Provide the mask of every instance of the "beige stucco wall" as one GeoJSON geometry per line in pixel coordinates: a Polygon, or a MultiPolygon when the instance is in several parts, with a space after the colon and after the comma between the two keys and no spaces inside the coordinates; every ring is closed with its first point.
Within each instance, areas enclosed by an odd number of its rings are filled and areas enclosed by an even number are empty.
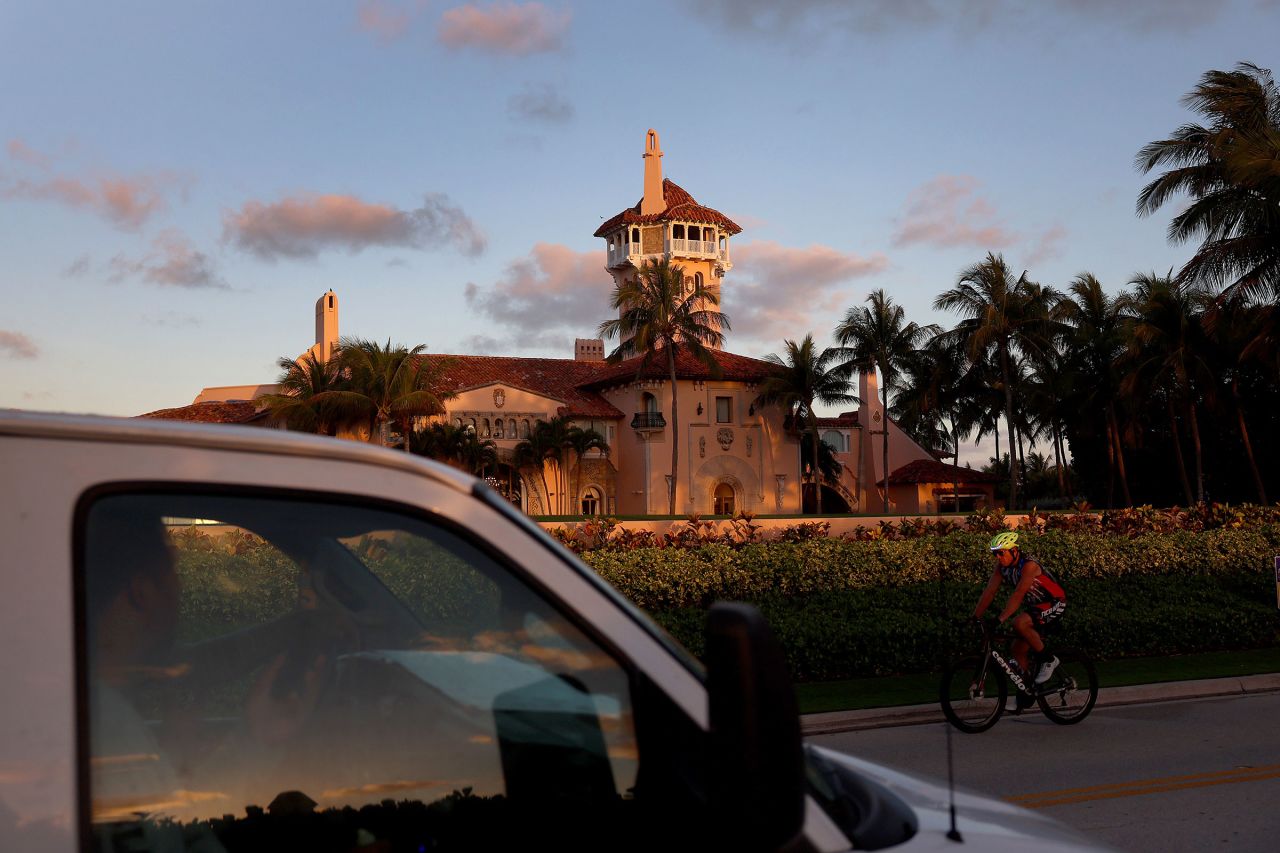
{"type": "Polygon", "coordinates": [[[222,402],[238,400],[253,400],[264,395],[278,393],[280,387],[275,384],[258,384],[252,385],[217,386],[203,388],[193,401],[193,404],[208,402],[222,402]]]}
{"type": "Polygon", "coordinates": [[[742,382],[680,380],[678,384],[679,424],[673,419],[669,381],[641,381],[605,391],[604,396],[625,413],[616,451],[618,515],[666,514],[668,510],[666,476],[669,472],[673,440],[680,440],[676,500],[677,514],[711,513],[715,486],[723,481],[734,487],[735,508],[765,513],[800,511],[799,444],[782,430],[782,413],[776,409],[749,410],[759,390],[742,382]],[[644,410],[643,394],[652,393],[667,424],[664,429],[647,432],[630,429],[631,416],[644,410]],[[716,397],[729,397],[733,402],[730,423],[716,422],[716,397]]]}

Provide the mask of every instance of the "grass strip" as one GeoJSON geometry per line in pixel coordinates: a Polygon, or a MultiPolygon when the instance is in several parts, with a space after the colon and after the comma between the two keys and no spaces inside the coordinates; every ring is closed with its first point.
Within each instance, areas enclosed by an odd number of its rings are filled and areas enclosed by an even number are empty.
{"type": "MultiPolygon", "coordinates": [[[[1127,658],[1096,662],[1100,687],[1112,687],[1280,672],[1280,647],[1239,651],[1214,652],[1151,658],[1127,658]]],[[[796,684],[796,690],[801,714],[932,703],[937,701],[938,677],[937,673],[928,673],[796,684]]]]}

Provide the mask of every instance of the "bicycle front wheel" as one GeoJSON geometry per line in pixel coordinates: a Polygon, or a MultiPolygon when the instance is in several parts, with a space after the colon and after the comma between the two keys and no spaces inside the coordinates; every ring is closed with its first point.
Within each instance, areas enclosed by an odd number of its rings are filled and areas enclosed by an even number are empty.
{"type": "Polygon", "coordinates": [[[1037,702],[1044,715],[1057,724],[1068,725],[1079,723],[1089,714],[1096,702],[1098,690],[1097,676],[1092,660],[1083,652],[1063,650],[1055,652],[1060,662],[1048,682],[1037,688],[1037,702]]]}
{"type": "Polygon", "coordinates": [[[964,733],[980,733],[992,727],[1003,713],[1007,694],[1007,686],[1000,672],[990,664],[990,658],[972,656],[955,661],[944,668],[940,688],[940,701],[945,718],[954,726],[964,733]]]}

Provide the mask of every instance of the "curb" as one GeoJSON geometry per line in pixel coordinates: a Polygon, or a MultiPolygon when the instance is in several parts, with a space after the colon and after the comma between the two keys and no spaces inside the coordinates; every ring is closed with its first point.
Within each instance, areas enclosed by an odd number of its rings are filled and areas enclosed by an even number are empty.
{"type": "MultiPolygon", "coordinates": [[[[1280,692],[1280,673],[1128,686],[1100,689],[1096,707],[1118,707],[1128,705],[1280,692]]],[[[810,714],[801,717],[802,735],[808,736],[891,727],[944,722],[940,707],[935,703],[929,704],[810,714]]]]}

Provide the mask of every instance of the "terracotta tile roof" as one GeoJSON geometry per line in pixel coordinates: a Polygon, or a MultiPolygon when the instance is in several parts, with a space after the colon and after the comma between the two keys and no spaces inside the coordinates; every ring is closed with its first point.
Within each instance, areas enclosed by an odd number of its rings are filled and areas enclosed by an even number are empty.
{"type": "Polygon", "coordinates": [[[818,418],[819,428],[847,428],[860,426],[858,411],[851,411],[842,413],[836,417],[818,418]]]}
{"type": "MultiPolygon", "coordinates": [[[[678,352],[676,362],[676,374],[678,379],[699,380],[719,379],[728,381],[757,382],[774,373],[780,372],[782,368],[769,362],[722,351],[713,351],[713,357],[720,367],[720,375],[715,377],[709,367],[683,348],[678,352]]],[[[664,355],[650,358],[648,365],[643,365],[644,356],[637,356],[613,366],[606,366],[594,379],[584,384],[583,388],[596,389],[631,382],[637,378],[664,379],[670,375],[664,355]]]]}
{"type": "Polygon", "coordinates": [[[624,417],[623,413],[596,392],[582,388],[610,368],[603,362],[589,362],[570,359],[499,357],[463,355],[432,354],[422,357],[430,364],[435,365],[446,359],[450,362],[435,389],[457,392],[494,383],[499,383],[564,402],[556,414],[562,415],[610,419],[624,417]]]}
{"type": "MultiPolygon", "coordinates": [[[[893,471],[889,478],[890,485],[926,483],[994,483],[1003,480],[1000,476],[932,460],[916,460],[893,471]]],[[[883,479],[876,484],[883,485],[883,479]]]]}
{"type": "Polygon", "coordinates": [[[232,401],[228,402],[205,402],[179,407],[159,410],[136,416],[142,418],[204,423],[220,423],[237,424],[260,420],[257,403],[253,401],[232,401]]]}
{"type": "Polygon", "coordinates": [[[668,179],[663,179],[663,196],[667,206],[661,213],[640,215],[641,202],[637,202],[635,206],[624,210],[605,222],[595,231],[594,236],[602,237],[621,225],[648,224],[671,221],[695,222],[714,225],[730,235],[740,233],[742,229],[725,215],[714,209],[700,205],[689,193],[668,179]]]}

